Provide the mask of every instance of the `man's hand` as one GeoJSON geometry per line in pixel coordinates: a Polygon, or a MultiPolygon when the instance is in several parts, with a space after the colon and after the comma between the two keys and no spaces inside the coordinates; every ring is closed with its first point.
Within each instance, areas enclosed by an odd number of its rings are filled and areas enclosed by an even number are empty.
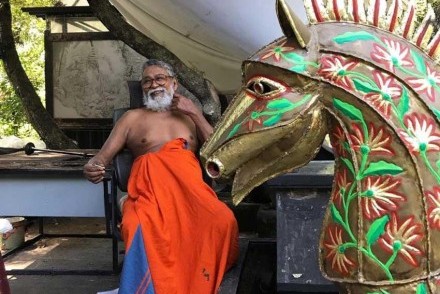
{"type": "Polygon", "coordinates": [[[192,119],[195,124],[197,131],[197,136],[200,142],[202,143],[206,141],[208,137],[212,134],[213,130],[212,126],[208,122],[203,115],[202,111],[189,99],[179,94],[175,93],[172,102],[171,106],[171,110],[178,111],[187,115],[192,119]]]}
{"type": "Polygon", "coordinates": [[[99,164],[95,162],[92,163],[90,162],[84,165],[84,167],[83,172],[85,177],[91,182],[96,184],[102,181],[104,177],[105,171],[105,167],[103,164],[99,164]]]}
{"type": "Polygon", "coordinates": [[[176,93],[173,95],[173,99],[171,105],[171,110],[176,111],[178,111],[182,113],[190,116],[195,115],[199,115],[202,113],[201,112],[197,106],[188,98],[182,95],[176,93]]]}

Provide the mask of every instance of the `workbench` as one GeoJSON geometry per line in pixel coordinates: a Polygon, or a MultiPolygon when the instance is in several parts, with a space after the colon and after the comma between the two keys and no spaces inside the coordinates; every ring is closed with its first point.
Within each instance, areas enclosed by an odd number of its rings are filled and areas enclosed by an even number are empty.
{"type": "MultiPolygon", "coordinates": [[[[106,180],[99,184],[94,184],[86,180],[83,174],[83,166],[90,159],[80,156],[42,152],[26,155],[23,151],[0,156],[0,217],[12,216],[37,217],[40,221],[39,236],[25,242],[25,246],[47,237],[59,237],[59,235],[50,235],[44,233],[42,217],[102,217],[106,219],[106,234],[71,234],[62,236],[79,237],[90,237],[111,238],[113,242],[113,271],[117,270],[118,264],[117,239],[115,235],[114,206],[114,187],[112,183],[111,168],[106,175],[106,180]]],[[[76,150],[69,150],[81,153],[95,154],[98,150],[76,150]]],[[[15,271],[8,274],[28,273],[15,271]]],[[[16,251],[8,252],[4,255],[6,257],[16,251]]],[[[98,274],[102,271],[99,270],[90,274],[98,274]]]]}

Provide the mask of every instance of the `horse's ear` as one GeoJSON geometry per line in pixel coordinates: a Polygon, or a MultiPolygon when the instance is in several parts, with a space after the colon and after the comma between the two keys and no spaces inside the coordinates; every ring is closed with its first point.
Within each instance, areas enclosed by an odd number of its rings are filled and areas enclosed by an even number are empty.
{"type": "Polygon", "coordinates": [[[283,32],[286,37],[295,38],[298,42],[299,45],[304,49],[310,40],[311,36],[310,31],[306,25],[298,18],[284,0],[276,0],[276,8],[279,22],[283,32]]]}

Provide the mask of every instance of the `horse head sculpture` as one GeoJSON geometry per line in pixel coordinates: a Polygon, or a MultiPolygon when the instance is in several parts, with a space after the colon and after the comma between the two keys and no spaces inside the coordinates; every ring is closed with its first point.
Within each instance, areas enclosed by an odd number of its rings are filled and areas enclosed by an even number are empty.
{"type": "Polygon", "coordinates": [[[355,0],[304,0],[310,24],[302,24],[283,0],[278,0],[276,5],[279,21],[285,36],[264,47],[243,63],[243,86],[222,117],[213,134],[200,151],[208,174],[215,179],[234,178],[232,191],[234,204],[238,204],[254,187],[275,176],[306,164],[316,155],[326,134],[329,134],[335,156],[335,171],[333,187],[320,238],[320,262],[323,275],[339,284],[342,293],[440,293],[440,127],[440,70],[436,63],[440,57],[440,32],[434,35],[433,22],[435,16],[430,6],[424,20],[417,26],[414,3],[395,0],[388,4],[385,0],[355,0]]]}

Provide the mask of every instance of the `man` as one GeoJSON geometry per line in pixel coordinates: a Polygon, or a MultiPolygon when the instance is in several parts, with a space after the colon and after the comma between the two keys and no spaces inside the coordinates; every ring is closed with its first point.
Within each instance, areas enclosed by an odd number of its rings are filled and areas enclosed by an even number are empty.
{"type": "Polygon", "coordinates": [[[142,85],[145,107],[128,111],[119,119],[101,150],[84,167],[84,174],[93,184],[102,181],[105,167],[125,145],[135,157],[128,184],[128,199],[123,203],[121,229],[126,249],[119,293],[156,293],[160,294],[185,293],[216,293],[224,273],[236,260],[238,253],[238,227],[232,213],[225,204],[219,201],[210,187],[203,182],[200,166],[194,154],[198,147],[198,139],[203,143],[212,132],[212,128],[203,116],[202,112],[187,98],[174,92],[178,85],[173,70],[169,64],[155,60],[149,60],[143,65],[142,85]]]}

